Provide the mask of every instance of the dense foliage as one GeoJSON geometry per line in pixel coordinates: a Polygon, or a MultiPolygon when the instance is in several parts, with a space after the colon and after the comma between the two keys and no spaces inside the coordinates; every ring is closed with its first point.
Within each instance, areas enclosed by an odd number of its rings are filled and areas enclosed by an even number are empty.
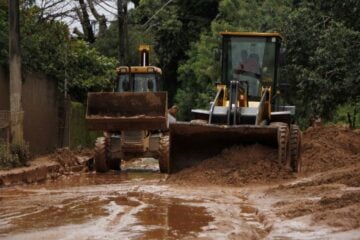
{"type": "Polygon", "coordinates": [[[297,94],[290,100],[297,105],[300,112],[301,117],[306,119],[314,115],[319,115],[326,119],[332,120],[337,106],[345,103],[349,101],[356,101],[356,97],[360,95],[360,52],[357,50],[360,45],[359,21],[353,17],[353,10],[359,9],[360,5],[359,1],[344,1],[341,5],[336,1],[323,1],[323,4],[315,4],[311,2],[304,2],[297,8],[292,11],[284,27],[284,33],[287,39],[288,63],[285,69],[286,76],[292,87],[292,91],[297,94]],[[343,17],[346,12],[351,14],[347,17],[343,17]]]}
{"type": "Polygon", "coordinates": [[[5,65],[7,64],[8,44],[7,31],[8,33],[8,24],[7,19],[8,17],[7,6],[5,3],[5,1],[0,1],[0,46],[0,67],[1,65],[5,65]]]}
{"type": "MultiPolygon", "coordinates": [[[[72,99],[79,101],[84,101],[88,91],[99,91],[105,89],[111,89],[112,85],[112,79],[115,73],[116,60],[99,54],[96,50],[87,43],[81,40],[71,39],[69,32],[68,26],[61,22],[55,21],[48,21],[40,18],[40,9],[35,6],[21,9],[21,47],[23,74],[33,71],[42,72],[59,83],[60,90],[64,92],[64,84],[67,80],[67,89],[72,99]]],[[[1,53],[1,65],[7,64],[7,43],[4,43],[4,47],[1,53]]],[[[8,35],[7,31],[1,31],[4,37],[0,41],[4,39],[8,39],[8,35]]],[[[2,18],[0,24],[7,24],[7,18],[2,18]]]]}

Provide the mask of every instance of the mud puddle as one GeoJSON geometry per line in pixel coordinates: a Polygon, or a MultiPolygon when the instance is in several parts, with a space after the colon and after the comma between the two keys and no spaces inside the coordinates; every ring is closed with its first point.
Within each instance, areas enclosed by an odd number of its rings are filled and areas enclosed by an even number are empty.
{"type": "Polygon", "coordinates": [[[256,218],[256,211],[252,208],[239,190],[234,188],[202,187],[191,188],[164,184],[164,176],[151,170],[147,172],[137,172],[132,168],[128,168],[125,172],[104,174],[81,174],[62,178],[55,181],[48,181],[40,184],[7,188],[0,189],[0,239],[7,239],[152,239],[240,239],[259,238],[265,236],[266,232],[261,222],[256,218]]]}

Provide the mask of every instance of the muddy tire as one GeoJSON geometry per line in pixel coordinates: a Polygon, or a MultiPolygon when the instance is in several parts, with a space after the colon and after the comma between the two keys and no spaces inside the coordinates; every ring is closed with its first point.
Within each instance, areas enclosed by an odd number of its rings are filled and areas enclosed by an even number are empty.
{"type": "Polygon", "coordinates": [[[278,129],[277,137],[278,145],[278,162],[280,166],[283,166],[287,168],[290,168],[289,149],[289,139],[290,141],[289,133],[289,129],[287,124],[280,122],[276,122],[269,124],[272,126],[276,126],[278,129]]]}
{"type": "Polygon", "coordinates": [[[108,148],[108,144],[105,137],[100,137],[98,138],[97,138],[95,143],[95,147],[94,164],[96,172],[107,172],[109,169],[108,164],[107,166],[108,148]]]}
{"type": "Polygon", "coordinates": [[[159,147],[159,168],[161,173],[169,173],[170,169],[169,168],[169,136],[163,136],[160,138],[159,147]]]}
{"type": "Polygon", "coordinates": [[[301,131],[297,125],[291,125],[290,132],[290,165],[293,172],[301,172],[302,163],[301,154],[301,145],[302,135],[301,131]]]}
{"type": "Polygon", "coordinates": [[[119,171],[121,170],[121,160],[123,157],[123,153],[122,155],[120,140],[116,138],[111,137],[111,134],[109,133],[105,133],[104,135],[106,139],[107,139],[109,152],[108,153],[107,164],[109,168],[109,169],[119,171]]]}

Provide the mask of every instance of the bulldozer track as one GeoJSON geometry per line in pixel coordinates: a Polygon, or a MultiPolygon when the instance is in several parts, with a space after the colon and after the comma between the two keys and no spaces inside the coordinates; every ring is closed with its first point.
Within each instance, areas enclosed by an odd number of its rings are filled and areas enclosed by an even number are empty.
{"type": "Polygon", "coordinates": [[[169,136],[167,135],[160,138],[159,151],[159,164],[160,172],[163,173],[169,173],[169,136]]]}
{"type": "Polygon", "coordinates": [[[107,163],[107,150],[108,152],[107,146],[106,137],[100,137],[96,139],[95,148],[95,157],[94,155],[95,164],[94,162],[96,172],[107,172],[109,169],[107,163]]]}
{"type": "Polygon", "coordinates": [[[296,125],[291,125],[290,132],[290,161],[291,167],[294,172],[301,172],[302,161],[301,160],[301,145],[302,135],[300,130],[298,126],[296,125]]]}

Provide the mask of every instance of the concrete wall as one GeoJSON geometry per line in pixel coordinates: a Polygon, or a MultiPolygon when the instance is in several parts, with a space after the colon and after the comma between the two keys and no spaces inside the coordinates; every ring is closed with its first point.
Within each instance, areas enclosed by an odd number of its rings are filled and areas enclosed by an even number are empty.
{"type": "MultiPolygon", "coordinates": [[[[56,81],[47,79],[44,75],[40,74],[28,73],[24,82],[22,90],[22,101],[24,113],[24,137],[27,142],[29,142],[31,153],[37,155],[47,153],[58,147],[59,125],[59,100],[56,81]]],[[[9,110],[9,92],[8,77],[0,68],[0,109],[9,110]]]]}

